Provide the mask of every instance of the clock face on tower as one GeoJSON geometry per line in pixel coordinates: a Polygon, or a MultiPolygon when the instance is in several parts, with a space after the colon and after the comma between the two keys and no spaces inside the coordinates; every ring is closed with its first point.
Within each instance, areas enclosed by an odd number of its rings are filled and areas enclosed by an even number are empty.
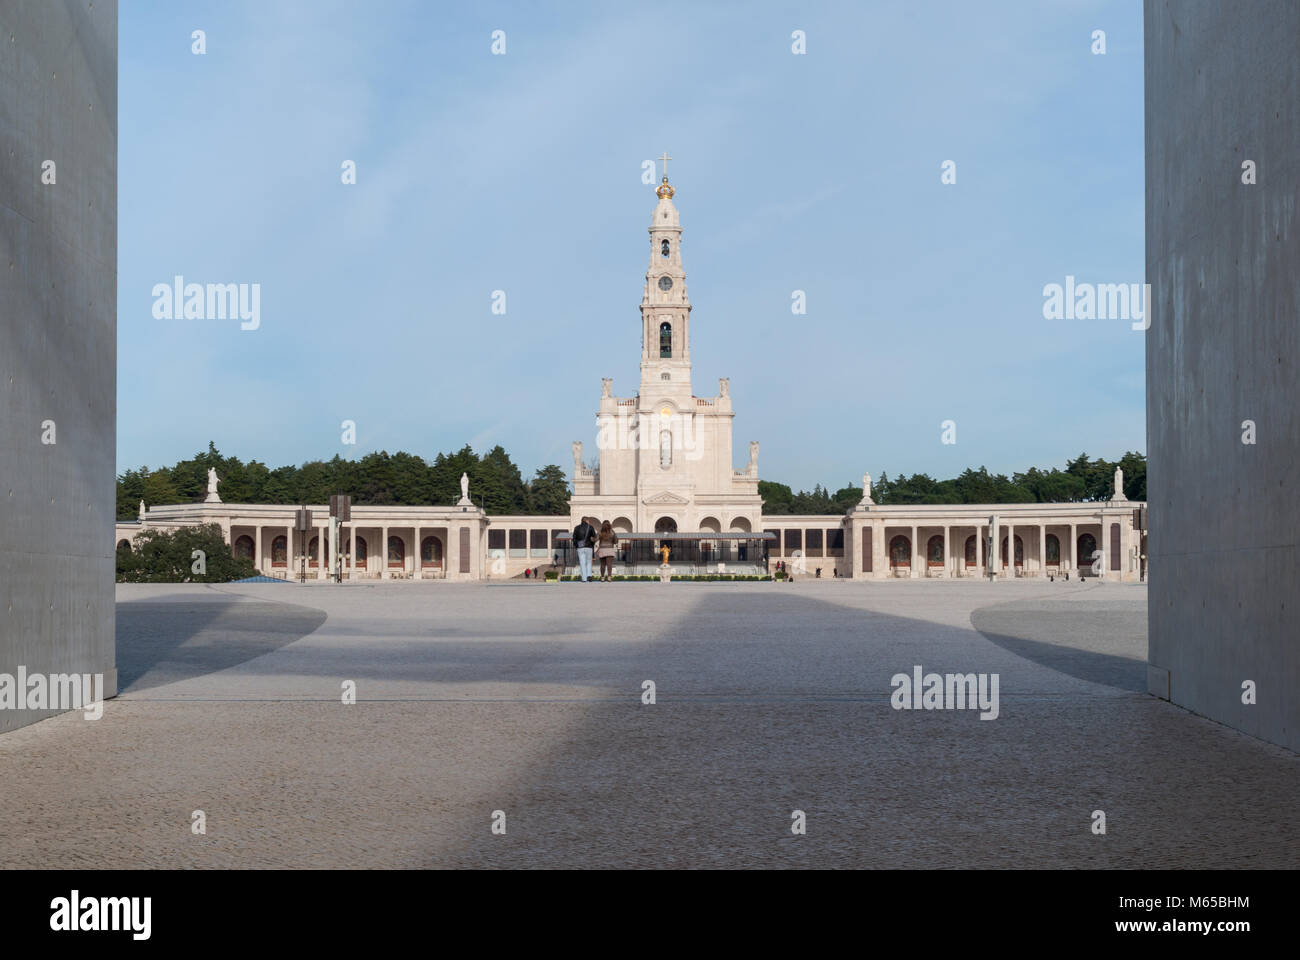
{"type": "Polygon", "coordinates": [[[658,285],[661,290],[667,292],[672,288],[673,284],[672,278],[666,275],[660,278],[658,285]]]}

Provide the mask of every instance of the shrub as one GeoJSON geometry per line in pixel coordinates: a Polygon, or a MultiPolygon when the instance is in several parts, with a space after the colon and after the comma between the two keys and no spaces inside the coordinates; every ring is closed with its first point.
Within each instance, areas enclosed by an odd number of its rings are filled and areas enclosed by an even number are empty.
{"type": "Polygon", "coordinates": [[[544,576],[546,580],[555,580],[559,577],[558,571],[552,569],[544,572],[544,576]]]}
{"type": "Polygon", "coordinates": [[[154,529],[145,530],[137,537],[132,550],[117,550],[117,582],[185,583],[190,582],[222,583],[254,576],[258,573],[250,560],[236,558],[225,541],[220,527],[214,524],[181,527],[171,532],[154,529]],[[202,551],[203,572],[194,572],[199,559],[194,556],[195,551],[202,551]]]}

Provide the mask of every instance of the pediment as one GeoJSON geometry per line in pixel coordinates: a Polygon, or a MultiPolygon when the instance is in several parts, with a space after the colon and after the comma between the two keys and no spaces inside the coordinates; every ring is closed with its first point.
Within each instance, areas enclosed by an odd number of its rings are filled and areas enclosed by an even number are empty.
{"type": "Polygon", "coordinates": [[[689,499],[670,491],[664,491],[643,499],[643,503],[648,504],[663,504],[684,505],[689,503],[689,499]]]}

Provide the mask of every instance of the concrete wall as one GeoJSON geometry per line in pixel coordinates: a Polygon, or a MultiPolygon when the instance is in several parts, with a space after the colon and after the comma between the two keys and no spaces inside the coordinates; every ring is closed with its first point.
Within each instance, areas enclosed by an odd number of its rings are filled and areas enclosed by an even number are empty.
{"type": "MultiPolygon", "coordinates": [[[[114,587],[116,307],[117,2],[109,0],[27,0],[0,0],[0,397],[0,674],[76,672],[105,675],[106,695],[116,693],[114,587]],[[42,163],[54,160],[55,184],[42,184],[42,163]],[[42,443],[46,420],[54,421],[54,444],[42,443]]],[[[0,708],[0,733],[50,714],[0,708]]]]}
{"type": "Polygon", "coordinates": [[[1300,750],[1300,501],[1300,389],[1300,218],[1300,4],[1290,0],[1231,3],[1214,0],[1147,0],[1145,7],[1146,217],[1147,280],[1152,284],[1153,325],[1147,333],[1148,489],[1150,509],[1150,687],[1176,703],[1264,739],[1300,750]],[[1243,160],[1257,164],[1257,184],[1242,184],[1243,160]],[[1242,704],[1242,683],[1256,683],[1258,704],[1242,704]],[[1244,420],[1257,424],[1257,443],[1242,444],[1244,420]]]}

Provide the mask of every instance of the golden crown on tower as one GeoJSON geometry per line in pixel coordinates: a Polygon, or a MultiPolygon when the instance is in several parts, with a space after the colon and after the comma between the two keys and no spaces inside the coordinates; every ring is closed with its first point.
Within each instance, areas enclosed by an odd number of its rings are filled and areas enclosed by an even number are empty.
{"type": "Polygon", "coordinates": [[[662,179],[662,181],[656,192],[659,199],[672,199],[676,191],[669,183],[666,173],[662,179]]]}

